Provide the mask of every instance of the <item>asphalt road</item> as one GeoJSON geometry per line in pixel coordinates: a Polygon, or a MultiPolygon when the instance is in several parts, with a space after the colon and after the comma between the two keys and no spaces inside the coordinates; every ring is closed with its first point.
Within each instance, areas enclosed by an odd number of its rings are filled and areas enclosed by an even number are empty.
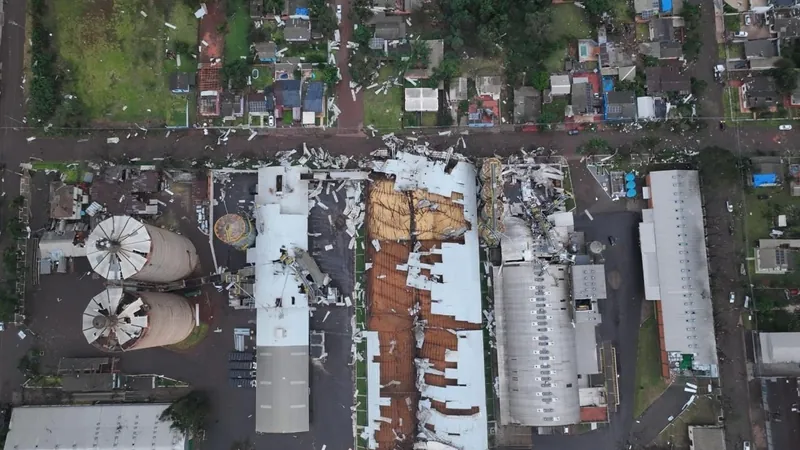
{"type": "Polygon", "coordinates": [[[797,447],[797,443],[800,438],[800,413],[791,409],[800,407],[800,393],[797,379],[784,378],[766,380],[767,388],[767,399],[768,403],[772,445],[772,449],[788,449],[797,447]]]}

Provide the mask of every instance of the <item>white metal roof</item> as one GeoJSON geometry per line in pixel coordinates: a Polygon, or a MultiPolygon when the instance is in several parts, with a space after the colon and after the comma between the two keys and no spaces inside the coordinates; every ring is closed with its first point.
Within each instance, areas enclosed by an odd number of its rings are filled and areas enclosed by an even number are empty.
{"type": "Polygon", "coordinates": [[[362,338],[366,340],[367,347],[365,356],[367,367],[367,425],[360,436],[367,441],[370,449],[377,449],[377,443],[375,437],[375,433],[380,429],[381,423],[385,423],[381,419],[380,406],[391,406],[391,398],[380,396],[381,383],[380,372],[380,362],[376,360],[380,355],[380,346],[379,333],[376,331],[362,331],[362,338]]]}
{"type": "Polygon", "coordinates": [[[433,314],[452,316],[459,320],[475,323],[482,323],[479,252],[479,242],[477,222],[477,172],[474,166],[465,162],[459,162],[449,173],[445,172],[445,162],[399,151],[395,158],[382,162],[375,162],[373,166],[375,171],[395,176],[395,190],[404,191],[419,189],[450,198],[456,193],[461,194],[464,216],[471,227],[463,233],[464,244],[446,242],[432,253],[441,255],[442,261],[428,267],[433,275],[441,275],[442,283],[436,282],[420,274],[419,253],[410,253],[407,269],[409,273],[407,285],[431,291],[433,314]]]}
{"type": "MultiPolygon", "coordinates": [[[[697,171],[688,170],[653,171],[649,175],[653,209],[643,217],[653,219],[651,223],[640,226],[642,245],[642,258],[645,265],[645,286],[654,284],[653,265],[657,267],[658,281],[664,326],[664,340],[667,353],[693,354],[695,366],[707,366],[707,370],[715,371],[718,364],[705,240],[703,211],[697,171]],[[653,257],[653,243],[655,247],[655,257],[653,257]],[[654,232],[648,231],[651,225],[654,232]]],[[[648,299],[653,299],[654,289],[650,289],[646,294],[648,299]]]]}
{"type": "Polygon", "coordinates": [[[304,167],[280,167],[260,168],[258,172],[258,192],[255,211],[257,234],[255,248],[248,252],[248,259],[255,259],[255,279],[254,293],[257,312],[257,330],[256,337],[259,359],[268,364],[259,364],[257,369],[256,418],[256,431],[268,433],[291,433],[309,430],[308,380],[309,310],[308,300],[293,269],[280,262],[282,252],[293,258],[295,248],[308,249],[308,182],[301,179],[301,175],[309,170],[304,167]]]}
{"type": "Polygon", "coordinates": [[[505,265],[500,268],[495,267],[493,280],[499,375],[500,420],[502,424],[516,424],[528,426],[551,426],[573,424],[580,422],[576,336],[568,309],[561,308],[569,298],[566,265],[549,265],[543,270],[532,262],[519,264],[505,265]]]}
{"type": "Polygon", "coordinates": [[[796,332],[775,332],[771,333],[765,332],[760,332],[759,337],[761,352],[761,362],[765,364],[796,363],[800,363],[800,333],[796,332]]]}
{"type": "Polygon", "coordinates": [[[147,256],[151,249],[151,237],[144,224],[129,216],[114,216],[100,222],[90,234],[86,242],[86,255],[93,270],[102,276],[110,280],[121,280],[130,278],[141,270],[147,262],[147,256]]]}
{"type": "Polygon", "coordinates": [[[637,97],[637,118],[642,119],[653,119],[656,117],[655,112],[655,101],[653,97],[646,96],[648,97],[637,97]]]}
{"type": "Polygon", "coordinates": [[[438,98],[438,90],[434,88],[405,88],[405,111],[412,112],[437,112],[439,107],[438,98]]]}
{"type": "Polygon", "coordinates": [[[566,95],[570,94],[571,90],[571,86],[570,79],[569,75],[551,75],[550,79],[551,89],[551,95],[566,95]]]}
{"type": "Polygon", "coordinates": [[[13,408],[5,449],[22,450],[53,450],[57,449],[94,450],[112,449],[117,450],[185,450],[185,437],[170,428],[172,421],[160,421],[159,417],[169,404],[115,404],[109,405],[75,406],[27,406],[13,408]]]}
{"type": "Polygon", "coordinates": [[[488,443],[488,434],[486,410],[486,384],[484,366],[483,332],[479,330],[457,331],[458,341],[457,351],[447,350],[445,356],[447,362],[456,363],[456,369],[447,368],[445,374],[445,378],[457,380],[457,385],[442,387],[423,385],[420,390],[423,398],[446,402],[448,409],[467,409],[478,408],[478,413],[470,415],[445,415],[431,408],[430,400],[420,400],[420,429],[424,431],[428,440],[440,442],[462,450],[486,450],[488,443]],[[432,432],[424,428],[424,423],[435,427],[432,432]]]}
{"type": "Polygon", "coordinates": [[[607,297],[606,290],[606,282],[604,265],[600,264],[587,264],[585,265],[576,265],[572,266],[572,281],[573,299],[604,299],[607,297]]]}

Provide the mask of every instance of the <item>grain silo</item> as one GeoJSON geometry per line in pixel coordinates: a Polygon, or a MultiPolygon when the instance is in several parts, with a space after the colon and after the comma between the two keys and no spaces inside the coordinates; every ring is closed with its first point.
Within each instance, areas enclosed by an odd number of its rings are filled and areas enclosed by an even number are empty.
{"type": "Polygon", "coordinates": [[[82,329],[87,341],[99,349],[110,352],[116,352],[164,346],[179,343],[189,336],[195,326],[195,316],[193,308],[185,298],[174,294],[149,292],[126,292],[120,287],[110,287],[94,297],[84,311],[82,323],[82,329]]]}
{"type": "Polygon", "coordinates": [[[153,226],[145,224],[129,216],[113,216],[98,224],[87,239],[85,246],[87,257],[94,271],[109,280],[120,280],[131,279],[145,282],[160,283],[168,283],[186,278],[196,269],[199,260],[195,246],[186,238],[175,233],[153,226]]]}
{"type": "Polygon", "coordinates": [[[221,241],[240,250],[246,250],[254,245],[256,236],[255,228],[249,219],[238,214],[226,214],[219,218],[214,225],[214,232],[216,237],[221,241]]]}

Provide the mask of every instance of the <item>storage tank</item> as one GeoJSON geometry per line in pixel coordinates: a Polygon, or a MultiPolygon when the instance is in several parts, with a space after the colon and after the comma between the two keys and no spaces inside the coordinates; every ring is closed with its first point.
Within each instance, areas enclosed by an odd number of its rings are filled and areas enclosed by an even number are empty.
{"type": "Polygon", "coordinates": [[[195,314],[193,308],[184,297],[168,293],[140,292],[126,292],[120,287],[110,287],[94,297],[84,311],[82,323],[82,330],[88,342],[103,351],[116,352],[164,346],[179,343],[191,334],[195,326],[195,314]]]}
{"type": "Polygon", "coordinates": [[[254,245],[256,236],[255,228],[249,219],[238,214],[226,214],[219,218],[214,225],[214,234],[219,240],[240,250],[246,250],[254,245]]]}
{"type": "Polygon", "coordinates": [[[94,271],[109,280],[123,280],[128,279],[156,283],[168,283],[186,278],[195,270],[199,261],[195,246],[186,238],[175,233],[143,223],[129,216],[113,216],[98,224],[87,239],[85,247],[88,260],[94,271]]]}

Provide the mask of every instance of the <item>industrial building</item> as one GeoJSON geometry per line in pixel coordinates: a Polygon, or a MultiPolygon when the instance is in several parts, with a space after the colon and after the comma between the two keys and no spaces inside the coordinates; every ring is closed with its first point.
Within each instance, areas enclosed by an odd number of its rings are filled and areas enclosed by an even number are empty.
{"type": "Polygon", "coordinates": [[[715,426],[690,426],[688,428],[688,432],[690,443],[690,450],[726,450],[724,428],[715,426]]]}
{"type": "Polygon", "coordinates": [[[86,242],[85,251],[93,271],[111,281],[117,281],[129,279],[153,283],[167,283],[183,279],[193,273],[198,264],[199,260],[195,246],[189,239],[175,233],[143,223],[129,216],[113,216],[101,222],[93,229],[86,242]]]}
{"type": "Polygon", "coordinates": [[[309,431],[309,299],[304,288],[304,281],[291,263],[298,255],[297,249],[307,250],[309,202],[307,167],[267,167],[258,170],[258,192],[255,198],[256,245],[247,251],[247,261],[255,265],[255,294],[257,325],[256,342],[257,346],[256,431],[260,433],[293,433],[309,431]]]}
{"type": "Polygon", "coordinates": [[[800,376],[800,333],[796,332],[758,332],[758,338],[755,343],[756,364],[756,375],[764,377],[796,377],[800,376]]]}
{"type": "Polygon", "coordinates": [[[126,292],[120,287],[109,287],[91,299],[84,312],[82,320],[82,329],[87,342],[102,350],[112,352],[125,351],[164,346],[179,343],[191,334],[196,324],[195,311],[184,297],[169,293],[147,292],[126,292]]]}
{"type": "Polygon", "coordinates": [[[608,420],[605,380],[599,365],[596,326],[602,321],[597,303],[606,298],[604,268],[583,254],[583,246],[572,243],[581,233],[575,233],[572,212],[565,209],[565,200],[569,194],[562,187],[564,175],[558,164],[539,163],[531,158],[502,164],[491,160],[482,170],[484,192],[481,197],[490,208],[484,208],[484,225],[498,236],[500,256],[494,263],[492,280],[496,326],[498,376],[499,424],[503,427],[560,427],[586,422],[604,422],[608,420]],[[495,192],[486,195],[487,188],[495,192]]]}
{"type": "Polygon", "coordinates": [[[461,161],[453,161],[449,165],[442,159],[397,151],[393,158],[372,162],[374,180],[369,186],[366,223],[367,231],[367,330],[359,332],[359,337],[366,341],[366,354],[360,355],[366,363],[366,426],[357,430],[370,449],[392,449],[401,444],[422,448],[485,450],[488,446],[488,417],[484,363],[483,314],[481,297],[477,192],[477,175],[474,165],[461,161]]]}
{"type": "Polygon", "coordinates": [[[655,302],[662,355],[662,375],[666,378],[672,372],[690,371],[697,376],[718,377],[718,361],[714,329],[714,323],[705,237],[704,219],[698,172],[693,170],[652,171],[647,177],[647,185],[644,190],[644,196],[648,201],[648,209],[643,210],[643,220],[639,227],[646,299],[655,302]]]}
{"type": "Polygon", "coordinates": [[[23,406],[13,408],[4,450],[82,449],[111,450],[133,450],[146,448],[153,450],[186,450],[188,442],[185,436],[171,428],[171,421],[161,421],[160,416],[169,405],[165,404],[116,404],[112,405],[68,406],[23,406]]]}

